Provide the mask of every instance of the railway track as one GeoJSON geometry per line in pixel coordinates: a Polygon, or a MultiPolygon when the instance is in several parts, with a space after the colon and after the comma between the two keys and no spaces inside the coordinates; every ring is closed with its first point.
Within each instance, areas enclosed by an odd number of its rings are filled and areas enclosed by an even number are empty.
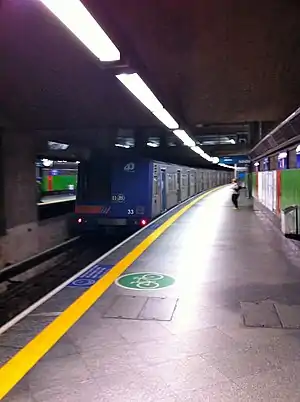
{"type": "Polygon", "coordinates": [[[0,294],[0,327],[37,301],[55,288],[81,270],[90,263],[115,246],[125,239],[126,235],[120,235],[116,236],[96,236],[81,238],[70,244],[70,247],[55,255],[38,264],[32,266],[22,273],[0,281],[3,290],[0,294]]]}

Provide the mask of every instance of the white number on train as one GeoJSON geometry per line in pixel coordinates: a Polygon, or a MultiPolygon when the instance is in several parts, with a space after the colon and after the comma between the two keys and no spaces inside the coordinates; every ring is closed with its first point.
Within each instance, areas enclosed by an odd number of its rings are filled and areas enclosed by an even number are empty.
{"type": "Polygon", "coordinates": [[[134,214],[134,210],[132,209],[128,209],[128,215],[133,215],[134,214]]]}
{"type": "Polygon", "coordinates": [[[124,171],[130,172],[133,172],[135,169],[135,164],[131,162],[130,164],[129,162],[126,166],[125,164],[124,171]]]}

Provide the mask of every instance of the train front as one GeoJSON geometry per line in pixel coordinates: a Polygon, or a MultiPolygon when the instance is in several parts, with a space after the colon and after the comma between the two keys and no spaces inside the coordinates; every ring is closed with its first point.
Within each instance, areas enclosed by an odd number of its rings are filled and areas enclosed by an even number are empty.
{"type": "Polygon", "coordinates": [[[135,229],[146,225],[151,218],[152,198],[152,181],[151,162],[139,159],[118,158],[99,154],[93,156],[87,161],[82,162],[79,169],[77,195],[75,211],[75,215],[73,218],[73,224],[78,232],[87,232],[100,230],[111,231],[118,230],[122,228],[135,229]]]}

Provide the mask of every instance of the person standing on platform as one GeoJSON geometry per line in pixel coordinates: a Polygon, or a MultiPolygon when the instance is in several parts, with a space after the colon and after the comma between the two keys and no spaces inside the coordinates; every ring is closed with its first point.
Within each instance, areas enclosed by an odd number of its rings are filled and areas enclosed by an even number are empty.
{"type": "Polygon", "coordinates": [[[237,181],[237,179],[233,179],[232,182],[231,190],[232,192],[232,202],[234,206],[234,209],[238,209],[238,200],[240,193],[240,187],[237,181]]]}

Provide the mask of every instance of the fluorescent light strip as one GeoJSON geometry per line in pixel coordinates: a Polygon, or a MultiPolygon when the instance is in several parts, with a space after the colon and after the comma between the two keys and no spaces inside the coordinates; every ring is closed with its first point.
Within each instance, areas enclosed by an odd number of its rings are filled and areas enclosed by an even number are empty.
{"type": "Polygon", "coordinates": [[[203,149],[198,146],[194,146],[196,147],[191,147],[191,148],[194,152],[198,154],[203,158],[210,162],[212,162],[213,158],[209,155],[204,152],[203,149]]]}
{"type": "Polygon", "coordinates": [[[169,129],[171,130],[178,129],[179,127],[178,123],[176,122],[172,116],[168,113],[166,109],[162,109],[153,111],[152,112],[155,116],[159,120],[169,129]]]}
{"type": "Polygon", "coordinates": [[[154,148],[159,147],[159,144],[151,142],[148,142],[147,145],[149,147],[153,147],[154,148]]]}
{"type": "Polygon", "coordinates": [[[174,130],[173,132],[184,144],[185,145],[191,147],[195,147],[196,145],[194,140],[183,130],[174,130]]]}
{"type": "Polygon", "coordinates": [[[234,166],[227,165],[222,163],[218,163],[219,166],[232,169],[235,169],[234,166]]]}
{"type": "Polygon", "coordinates": [[[149,88],[140,77],[137,73],[133,73],[129,74],[123,73],[116,76],[122,83],[141,103],[163,123],[167,128],[172,129],[178,129],[179,125],[167,111],[149,88]]]}
{"type": "Polygon", "coordinates": [[[128,74],[124,73],[116,76],[129,91],[145,106],[152,112],[156,110],[164,109],[162,105],[158,100],[153,93],[140,77],[137,73],[128,74]]]}
{"type": "Polygon", "coordinates": [[[78,39],[102,62],[108,62],[120,60],[120,52],[114,44],[96,21],[83,5],[80,0],[40,0],[63,24],[67,26],[78,39]]]}

